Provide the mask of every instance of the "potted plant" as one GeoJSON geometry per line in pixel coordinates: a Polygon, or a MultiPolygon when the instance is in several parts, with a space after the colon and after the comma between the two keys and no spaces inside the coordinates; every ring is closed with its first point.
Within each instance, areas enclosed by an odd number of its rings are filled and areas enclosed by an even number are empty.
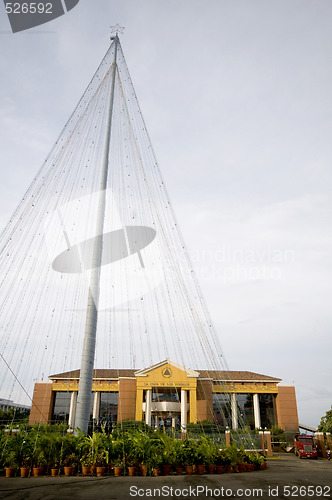
{"type": "Polygon", "coordinates": [[[42,451],[38,451],[34,458],[33,474],[35,477],[40,476],[42,475],[44,468],[47,464],[46,458],[44,452],[42,451]]]}
{"type": "Polygon", "coordinates": [[[154,476],[159,476],[161,472],[162,461],[162,457],[158,449],[152,454],[150,461],[150,469],[152,472],[154,476]]]}
{"type": "Polygon", "coordinates": [[[21,461],[20,470],[20,474],[22,478],[28,477],[30,472],[31,457],[29,456],[25,456],[21,461]]]}
{"type": "Polygon", "coordinates": [[[243,446],[242,445],[240,449],[238,452],[238,466],[239,472],[244,472],[247,470],[246,463],[247,459],[247,455],[243,446]]]}
{"type": "Polygon", "coordinates": [[[197,444],[195,451],[195,463],[197,470],[198,474],[204,474],[205,472],[206,465],[207,461],[208,449],[209,445],[206,437],[201,437],[197,444]]]}
{"type": "Polygon", "coordinates": [[[182,440],[175,440],[174,442],[173,455],[173,465],[175,469],[177,475],[181,475],[183,471],[184,463],[184,454],[183,450],[184,446],[182,440]]]}
{"type": "Polygon", "coordinates": [[[93,463],[93,459],[91,455],[92,454],[87,453],[85,454],[84,454],[80,460],[80,461],[82,468],[82,473],[83,475],[87,475],[91,474],[91,470],[93,463]]]}
{"type": "Polygon", "coordinates": [[[117,456],[119,457],[116,457],[113,463],[114,469],[114,476],[118,477],[122,475],[123,475],[125,461],[123,457],[117,456]]]}
{"type": "Polygon", "coordinates": [[[15,472],[18,467],[17,455],[16,455],[15,451],[10,451],[7,455],[5,459],[5,471],[6,477],[11,477],[15,475],[15,472]]]}
{"type": "Polygon", "coordinates": [[[107,464],[108,464],[108,452],[104,451],[102,451],[97,454],[95,458],[96,472],[98,477],[103,476],[105,472],[107,464]]]}
{"type": "Polygon", "coordinates": [[[235,472],[239,472],[238,466],[239,460],[239,454],[236,445],[232,444],[226,448],[226,455],[227,465],[231,467],[230,471],[228,468],[227,472],[231,472],[231,471],[235,472]]]}
{"type": "Polygon", "coordinates": [[[183,464],[185,468],[186,472],[186,474],[191,475],[193,472],[193,466],[195,462],[195,448],[191,441],[189,440],[185,440],[182,449],[183,464]]]}
{"type": "Polygon", "coordinates": [[[224,469],[225,461],[225,455],[223,451],[219,449],[216,455],[216,472],[219,474],[223,473],[224,469]]]}
{"type": "Polygon", "coordinates": [[[78,460],[79,462],[77,455],[74,453],[69,454],[71,455],[66,456],[63,462],[64,466],[64,470],[65,476],[70,476],[74,474],[76,466],[78,465],[78,460]]]}
{"type": "Polygon", "coordinates": [[[128,474],[129,476],[133,476],[135,475],[138,463],[137,458],[134,454],[130,454],[126,456],[125,462],[128,470],[128,474]]]}

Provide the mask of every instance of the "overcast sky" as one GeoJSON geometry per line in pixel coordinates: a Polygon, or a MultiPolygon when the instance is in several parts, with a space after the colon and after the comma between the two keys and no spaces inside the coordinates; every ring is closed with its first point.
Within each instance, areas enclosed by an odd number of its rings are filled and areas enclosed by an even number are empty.
{"type": "Polygon", "coordinates": [[[133,82],[168,191],[230,368],[236,370],[248,370],[282,378],[284,383],[295,383],[300,422],[316,427],[332,402],[331,370],[332,282],[331,180],[332,70],[332,5],[330,0],[162,0],[81,0],[71,12],[46,25],[13,35],[2,4],[0,4],[1,77],[0,144],[1,157],[0,224],[4,226],[48,153],[95,71],[109,44],[110,26],[118,23],[126,28],[121,41],[133,82]]]}

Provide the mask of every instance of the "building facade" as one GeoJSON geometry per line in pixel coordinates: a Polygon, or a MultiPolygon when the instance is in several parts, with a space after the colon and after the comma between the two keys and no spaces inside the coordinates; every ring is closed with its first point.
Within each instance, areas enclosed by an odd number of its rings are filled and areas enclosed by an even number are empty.
{"type": "MultiPolygon", "coordinates": [[[[93,382],[91,404],[91,416],[97,423],[112,424],[125,420],[145,421],[148,425],[156,427],[165,426],[184,430],[188,423],[211,421],[222,427],[236,429],[244,424],[254,428],[270,428],[275,424],[290,433],[299,431],[299,427],[295,391],[294,386],[281,385],[281,379],[245,371],[223,371],[193,370],[167,360],[141,370],[123,369],[95,369],[93,382]]],[[[74,427],[79,378],[79,369],[50,376],[50,382],[40,382],[35,384],[32,406],[29,423],[41,422],[46,423],[64,421],[74,427]]]]}
{"type": "Polygon", "coordinates": [[[12,408],[17,411],[23,412],[24,411],[29,411],[30,409],[30,407],[29,406],[17,403],[16,403],[11,400],[0,398],[0,409],[3,411],[8,411],[12,408]]]}

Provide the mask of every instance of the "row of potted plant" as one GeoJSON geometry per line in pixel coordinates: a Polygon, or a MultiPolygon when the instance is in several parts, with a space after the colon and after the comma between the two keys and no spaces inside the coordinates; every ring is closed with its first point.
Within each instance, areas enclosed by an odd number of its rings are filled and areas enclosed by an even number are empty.
{"type": "Polygon", "coordinates": [[[78,472],[101,475],[111,470],[116,475],[125,473],[134,474],[139,470],[142,475],[163,473],[168,474],[172,471],[179,473],[186,467],[186,472],[190,474],[195,468],[198,473],[231,470],[235,472],[260,468],[264,463],[264,458],[256,453],[247,454],[243,448],[237,449],[235,445],[221,448],[212,440],[204,436],[194,439],[179,440],[169,436],[163,432],[150,429],[116,429],[109,437],[104,431],[87,436],[82,434],[75,436],[62,431],[57,433],[51,428],[26,428],[15,434],[0,436],[2,453],[0,457],[0,468],[12,469],[17,470],[22,467],[21,474],[51,473],[55,475],[63,472],[67,474],[78,472]]]}

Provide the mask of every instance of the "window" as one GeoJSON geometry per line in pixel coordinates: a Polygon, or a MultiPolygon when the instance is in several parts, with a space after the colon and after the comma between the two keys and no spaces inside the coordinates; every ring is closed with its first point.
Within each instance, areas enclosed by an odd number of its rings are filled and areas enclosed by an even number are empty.
{"type": "Polygon", "coordinates": [[[276,415],[275,402],[275,395],[271,394],[259,394],[259,400],[261,420],[261,424],[262,428],[266,428],[270,429],[274,425],[277,423],[276,415]]]}
{"type": "Polygon", "coordinates": [[[180,400],[179,395],[179,391],[178,391],[174,388],[170,389],[166,389],[162,388],[164,389],[153,389],[152,392],[152,402],[160,402],[164,401],[169,402],[179,402],[180,400]]]}
{"type": "Polygon", "coordinates": [[[243,424],[253,429],[255,426],[254,420],[253,399],[253,395],[249,393],[250,394],[236,394],[238,413],[239,419],[243,419],[243,422],[238,422],[243,424]]]}
{"type": "Polygon", "coordinates": [[[106,427],[111,426],[117,422],[118,404],[118,399],[119,395],[118,392],[101,392],[100,399],[100,406],[99,419],[101,424],[106,427]]]}
{"type": "Polygon", "coordinates": [[[223,394],[213,393],[213,410],[214,420],[216,424],[223,427],[227,427],[232,428],[231,406],[230,399],[230,394],[223,394]]]}
{"type": "Polygon", "coordinates": [[[52,417],[52,422],[64,422],[64,421],[68,422],[70,405],[71,397],[71,392],[67,392],[57,391],[55,394],[53,410],[52,417]]]}

